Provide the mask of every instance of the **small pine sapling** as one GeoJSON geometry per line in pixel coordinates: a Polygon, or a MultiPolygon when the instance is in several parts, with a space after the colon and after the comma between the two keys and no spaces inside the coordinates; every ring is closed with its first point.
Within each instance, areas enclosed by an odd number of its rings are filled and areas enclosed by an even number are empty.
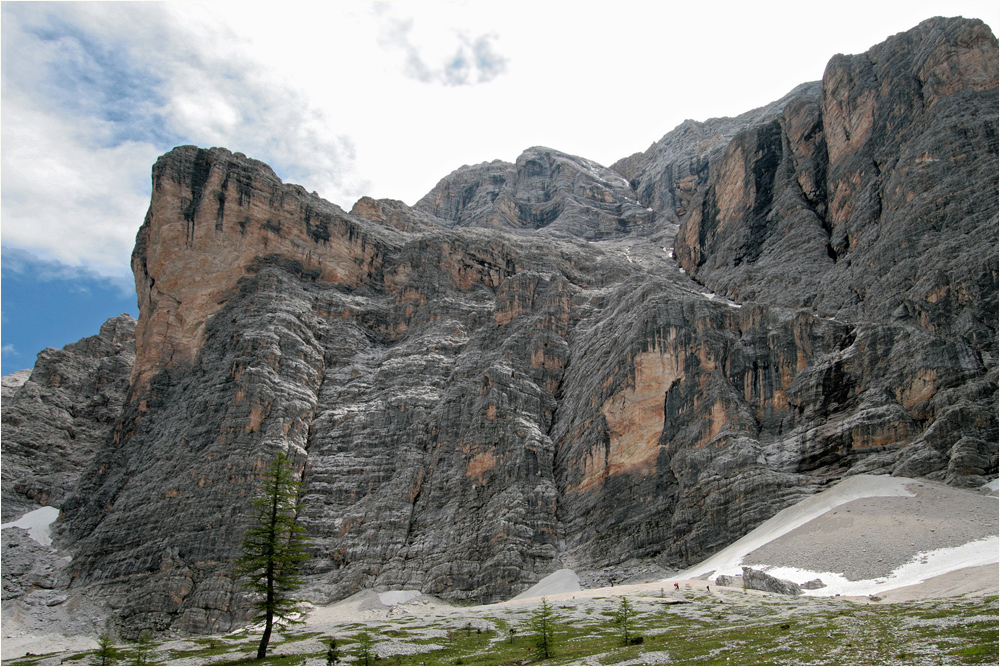
{"type": "Polygon", "coordinates": [[[621,634],[623,642],[626,646],[630,644],[633,627],[633,620],[637,613],[632,605],[627,598],[623,596],[614,616],[614,623],[618,628],[621,634]]]}
{"type": "Polygon", "coordinates": [[[358,635],[358,644],[356,656],[361,663],[367,666],[372,664],[378,660],[378,656],[374,650],[376,639],[365,630],[358,635]]]}
{"type": "Polygon", "coordinates": [[[541,602],[541,607],[534,612],[530,621],[530,627],[533,634],[532,638],[536,653],[540,659],[547,659],[554,656],[554,634],[556,623],[556,615],[551,606],[543,596],[541,602]]]}
{"type": "Polygon", "coordinates": [[[119,656],[119,651],[116,647],[113,637],[110,631],[106,630],[98,639],[98,649],[93,654],[97,662],[94,664],[101,665],[115,665],[119,656]]]}

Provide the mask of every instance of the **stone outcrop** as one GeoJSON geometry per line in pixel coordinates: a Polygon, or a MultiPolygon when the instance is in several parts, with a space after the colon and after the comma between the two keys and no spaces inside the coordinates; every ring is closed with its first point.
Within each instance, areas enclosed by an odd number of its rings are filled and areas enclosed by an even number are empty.
{"type": "Polygon", "coordinates": [[[858,56],[836,56],[826,68],[820,95],[802,95],[789,100],[779,115],[745,129],[728,143],[681,223],[676,251],[681,265],[700,282],[729,298],[810,309],[825,316],[898,324],[961,341],[982,354],[996,347],[997,208],[990,182],[996,173],[997,121],[997,80],[996,39],[986,26],[957,19],[927,22],[858,56]]]}
{"type": "Polygon", "coordinates": [[[510,596],[561,567],[605,567],[639,557],[673,567],[695,562],[744,534],[784,507],[847,475],[870,472],[923,476],[974,487],[997,475],[997,41],[980,22],[935,18],[859,56],[833,58],[823,82],[802,85],[780,101],[733,119],[686,122],[652,146],[608,168],[546,148],[530,148],[514,164],[494,162],[458,169],[411,208],[398,201],[363,198],[348,212],[279,179],[266,165],[220,148],[178,147],[154,165],[152,200],[133,255],[140,310],[131,380],[113,428],[62,506],[56,545],[71,551],[74,588],[101,592],[127,629],[224,630],[243,623],[248,608],[228,566],[244,532],[256,476],[277,449],[289,452],[306,485],[301,519],[313,539],[306,594],[320,603],[372,586],[484,601],[510,596]]]}
{"type": "Polygon", "coordinates": [[[2,404],[2,522],[8,522],[43,505],[59,507],[108,435],[122,411],[135,353],[134,333],[136,321],[125,314],[104,322],[98,335],[88,337],[59,349],[47,348],[39,353],[33,371],[19,371],[4,378],[2,404]]]}
{"type": "Polygon", "coordinates": [[[618,236],[626,232],[639,233],[653,231],[651,224],[656,218],[653,209],[639,206],[628,182],[624,177],[591,161],[542,147],[535,147],[524,152],[514,164],[498,161],[459,169],[444,179],[415,205],[415,209],[431,214],[449,226],[524,231],[543,231],[548,235],[566,238],[596,240],[618,236]]]}
{"type": "Polygon", "coordinates": [[[744,582],[742,575],[733,576],[729,575],[719,575],[715,580],[715,585],[722,587],[743,588],[744,582]]]}
{"type": "Polygon", "coordinates": [[[797,596],[802,594],[802,587],[790,581],[774,577],[762,571],[757,570],[744,566],[742,569],[742,581],[746,588],[756,590],[784,595],[797,596]]]}

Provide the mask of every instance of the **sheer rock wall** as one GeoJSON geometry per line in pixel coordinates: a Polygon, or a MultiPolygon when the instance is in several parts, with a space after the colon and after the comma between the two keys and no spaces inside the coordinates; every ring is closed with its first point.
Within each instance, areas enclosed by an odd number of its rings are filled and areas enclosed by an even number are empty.
{"type": "Polygon", "coordinates": [[[247,606],[228,570],[244,529],[255,476],[278,448],[291,453],[306,482],[302,519],[313,539],[307,593],[320,603],[366,588],[415,588],[441,596],[486,601],[511,596],[560,567],[599,567],[643,555],[673,567],[696,561],[744,534],[785,506],[847,475],[872,472],[925,476],[969,487],[997,475],[997,41],[979,21],[933,19],[858,56],[835,56],[822,82],[802,85],[778,102],[735,118],[685,123],[645,151],[608,168],[546,148],[531,148],[513,164],[498,161],[458,169],[415,205],[364,198],[349,213],[278,179],[266,165],[219,148],[177,147],[154,165],[152,202],[132,256],[141,308],[131,383],[116,425],[64,502],[58,543],[73,552],[74,586],[102,592],[126,627],[202,631],[226,630],[244,621],[247,606]]]}

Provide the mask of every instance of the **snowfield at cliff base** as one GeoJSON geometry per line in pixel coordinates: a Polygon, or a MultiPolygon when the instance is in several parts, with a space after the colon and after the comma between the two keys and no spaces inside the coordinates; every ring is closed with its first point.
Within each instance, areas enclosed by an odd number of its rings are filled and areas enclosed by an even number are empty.
{"type": "Polygon", "coordinates": [[[25,514],[15,521],[8,523],[0,524],[0,529],[15,527],[27,530],[31,538],[43,546],[51,546],[51,524],[59,517],[59,509],[49,506],[45,506],[25,514]]]}
{"type": "MultiPolygon", "coordinates": [[[[802,592],[810,596],[880,596],[888,602],[966,594],[996,595],[1000,589],[1000,541],[998,537],[998,485],[995,479],[977,491],[957,489],[930,481],[880,475],[859,475],[845,480],[782,511],[739,540],[700,563],[661,581],[666,586],[712,586],[719,575],[741,576],[743,565],[798,584],[820,578],[824,587],[802,592]],[[811,564],[817,554],[830,554],[845,543],[852,556],[826,571],[811,564]],[[853,511],[863,520],[879,523],[837,526],[838,517],[853,511]],[[870,570],[872,564],[879,575],[868,578],[848,577],[852,571],[870,570]],[[936,494],[933,506],[922,497],[930,491],[936,494]],[[910,526],[921,525],[919,542],[910,526]],[[776,564],[793,561],[798,567],[776,564]],[[760,554],[768,546],[771,554],[760,554]]],[[[581,589],[574,571],[561,569],[510,601],[527,601],[546,596],[555,599],[589,595],[581,589]]],[[[649,583],[597,589],[601,593],[629,594],[649,589],[649,583]]]]}
{"type": "MultiPolygon", "coordinates": [[[[997,479],[978,490],[957,489],[929,481],[887,476],[858,475],[845,480],[782,511],[739,540],[699,564],[663,580],[583,590],[577,572],[562,568],[500,606],[535,607],[543,596],[552,602],[615,595],[648,595],[653,590],[671,590],[675,583],[682,589],[716,589],[715,579],[721,575],[740,576],[744,565],[799,584],[819,578],[825,586],[802,593],[809,596],[878,596],[880,603],[964,595],[996,595],[1000,590],[1000,554],[997,479]],[[819,554],[838,566],[821,570],[819,554]],[[857,572],[877,572],[876,576],[859,578],[857,572]],[[837,562],[838,554],[852,554],[837,562]]],[[[431,614],[462,610],[414,590],[378,592],[367,589],[339,602],[310,608],[304,620],[307,628],[318,630],[342,623],[431,614]]],[[[4,619],[3,659],[60,650],[96,648],[96,641],[88,636],[62,636],[63,627],[52,627],[50,633],[26,632],[14,637],[16,619],[4,619]]],[[[49,542],[49,525],[58,515],[56,508],[41,508],[3,526],[25,528],[39,544],[49,542]]],[[[758,590],[748,594],[767,595],[758,590]]]]}
{"type": "MultiPolygon", "coordinates": [[[[750,533],[696,566],[680,573],[672,579],[713,579],[721,575],[740,576],[744,565],[763,570],[771,576],[800,584],[819,578],[826,586],[812,590],[803,590],[803,595],[824,596],[840,595],[853,596],[879,595],[891,590],[922,584],[934,578],[968,568],[994,566],[988,571],[995,587],[1000,574],[998,567],[1000,544],[997,535],[997,512],[996,479],[984,490],[993,492],[988,496],[907,478],[863,475],[846,479],[828,490],[800,502],[782,511],[750,533]],[[891,552],[894,563],[882,569],[889,571],[871,578],[850,578],[840,571],[823,571],[804,566],[797,567],[774,565],[765,560],[758,561],[753,558],[755,552],[766,545],[772,545],[793,531],[814,522],[818,524],[808,535],[814,540],[808,552],[827,552],[847,536],[818,522],[832,518],[831,513],[854,502],[867,500],[869,506],[887,504],[878,500],[886,498],[907,498],[901,509],[886,507],[883,516],[888,516],[890,526],[881,525],[868,540],[884,561],[891,552]],[[947,493],[952,507],[944,512],[953,515],[955,525],[964,519],[964,503],[976,500],[993,511],[992,535],[984,535],[955,546],[945,546],[954,541],[941,527],[924,529],[923,536],[940,532],[937,549],[914,550],[910,532],[904,528],[892,529],[891,524],[902,526],[892,515],[901,511],[912,516],[920,512],[919,490],[932,485],[947,493]]],[[[791,539],[779,550],[786,554],[797,546],[797,540],[791,539]]],[[[859,562],[871,557],[870,548],[856,554],[859,562]]],[[[853,563],[843,563],[841,569],[848,570],[853,563]]]]}
{"type": "MultiPolygon", "coordinates": [[[[578,574],[572,569],[560,569],[500,606],[536,606],[543,597],[553,602],[613,595],[638,595],[661,589],[716,588],[715,579],[721,575],[741,576],[743,565],[798,584],[820,578],[823,588],[802,591],[807,596],[878,596],[883,603],[963,595],[996,595],[1000,590],[1000,543],[997,536],[1000,519],[996,479],[977,491],[957,489],[930,481],[888,476],[859,475],[845,480],[782,511],[744,537],[699,564],[660,581],[637,583],[583,590],[578,574]],[[810,566],[816,554],[837,554],[837,545],[854,555],[829,571],[810,566]],[[836,526],[840,516],[854,512],[862,521],[857,525],[836,526]],[[849,578],[850,573],[875,569],[880,575],[868,578],[849,578]],[[771,559],[756,558],[765,546],[771,548],[771,559]],[[798,562],[799,567],[777,566],[774,562],[798,562]],[[912,526],[921,525],[921,539],[915,537],[912,526]]],[[[330,624],[384,618],[393,614],[420,615],[422,610],[441,612],[440,602],[417,591],[363,591],[346,600],[310,610],[305,621],[314,630],[330,624]]]]}

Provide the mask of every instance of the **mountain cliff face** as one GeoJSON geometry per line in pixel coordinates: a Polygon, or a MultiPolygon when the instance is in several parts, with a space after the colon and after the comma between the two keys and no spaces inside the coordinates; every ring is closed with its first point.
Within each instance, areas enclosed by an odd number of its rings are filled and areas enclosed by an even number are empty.
{"type": "Polygon", "coordinates": [[[136,321],[126,314],[108,320],[97,335],[85,338],[60,349],[48,348],[39,353],[33,371],[23,371],[4,377],[2,400],[2,501],[3,521],[8,522],[43,505],[59,507],[97,451],[104,443],[123,407],[135,354],[134,333],[136,321]]]}
{"type": "MultiPolygon", "coordinates": [[[[323,603],[365,587],[414,588],[446,597],[492,601],[515,593],[559,567],[597,567],[652,556],[668,567],[690,563],[729,543],[782,508],[848,475],[871,472],[921,476],[974,487],[997,475],[997,125],[997,41],[979,21],[933,19],[858,56],[835,56],[821,83],[804,84],[776,103],[736,118],[684,123],[648,149],[608,168],[546,148],[529,148],[512,164],[497,161],[456,170],[411,208],[399,201],[362,199],[348,212],[280,179],[265,165],[221,148],[177,147],[153,167],[153,197],[133,255],[140,309],[130,381],[117,421],[62,505],[59,544],[72,551],[74,587],[99,591],[127,627],[197,631],[226,630],[245,621],[246,605],[228,570],[245,528],[255,476],[279,448],[296,460],[305,481],[303,522],[313,537],[308,596],[323,603]]],[[[6,468],[8,400],[4,399],[4,452],[6,468]]]]}

